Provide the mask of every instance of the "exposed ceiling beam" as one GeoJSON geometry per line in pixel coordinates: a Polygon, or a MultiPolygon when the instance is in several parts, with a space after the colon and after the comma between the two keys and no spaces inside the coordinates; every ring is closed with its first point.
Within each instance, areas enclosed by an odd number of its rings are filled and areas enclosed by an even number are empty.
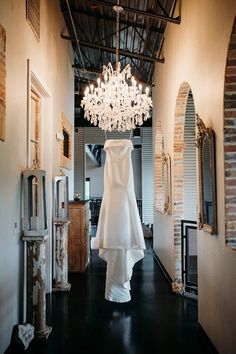
{"type": "Polygon", "coordinates": [[[77,76],[74,78],[76,79],[80,82],[78,83],[92,84],[90,83],[97,84],[97,81],[95,79],[91,79],[87,77],[83,77],[77,76]]]}
{"type": "MultiPolygon", "coordinates": [[[[133,8],[128,7],[126,6],[122,6],[122,7],[125,12],[129,12],[133,14],[141,15],[142,16],[151,18],[156,20],[160,20],[176,24],[180,24],[181,21],[179,17],[174,18],[172,17],[156,14],[133,8]]],[[[106,2],[108,1],[96,0],[97,1],[91,0],[87,0],[90,2],[94,4],[98,4],[110,7],[112,6],[113,8],[114,4],[115,3],[106,2]]]]}
{"type": "MultiPolygon", "coordinates": [[[[88,10],[75,8],[76,7],[71,7],[71,12],[89,16],[91,17],[95,17],[99,19],[112,22],[116,22],[116,20],[117,20],[115,16],[110,16],[102,14],[88,10]]],[[[122,24],[133,27],[138,28],[146,29],[146,25],[144,24],[139,23],[131,21],[130,21],[120,18],[119,22],[122,24]]],[[[156,26],[150,26],[150,31],[153,32],[160,33],[164,33],[164,29],[160,28],[159,28],[156,26]]],[[[62,13],[63,12],[67,12],[68,10],[67,6],[61,6],[62,13]]]]}
{"type": "Polygon", "coordinates": [[[165,8],[160,2],[159,0],[156,0],[156,3],[161,9],[165,15],[165,16],[169,17],[169,16],[165,8]]]}
{"type": "Polygon", "coordinates": [[[81,72],[82,72],[86,74],[86,73],[101,74],[102,67],[100,70],[98,68],[90,67],[85,67],[85,71],[82,66],[81,68],[81,66],[82,65],[75,64],[71,66],[77,69],[81,72]]]}
{"type": "MultiPolygon", "coordinates": [[[[146,61],[154,63],[155,62],[164,63],[164,58],[159,58],[148,56],[141,54],[139,54],[125,50],[119,49],[119,53],[120,55],[128,57],[146,61]]],[[[79,45],[82,46],[90,48],[99,49],[107,52],[116,53],[116,48],[109,47],[93,43],[89,42],[79,41],[79,45]]],[[[61,34],[61,38],[72,41],[72,42],[76,42],[76,38],[68,36],[61,34]]]]}

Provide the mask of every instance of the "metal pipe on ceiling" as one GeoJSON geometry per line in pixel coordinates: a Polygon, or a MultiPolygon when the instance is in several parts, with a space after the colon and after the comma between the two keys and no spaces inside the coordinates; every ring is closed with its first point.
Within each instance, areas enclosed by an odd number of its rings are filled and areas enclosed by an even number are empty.
{"type": "MultiPolygon", "coordinates": [[[[133,14],[141,15],[142,16],[151,18],[156,20],[160,20],[176,24],[180,24],[181,20],[180,17],[175,18],[157,14],[155,14],[141,10],[133,8],[128,7],[126,6],[122,6],[125,12],[129,12],[133,14]]],[[[102,5],[107,6],[109,7],[114,5],[114,3],[106,2],[108,1],[96,0],[97,1],[92,0],[88,0],[88,1],[93,3],[102,5]]]]}
{"type": "MultiPolygon", "coordinates": [[[[147,56],[141,54],[137,54],[133,52],[122,50],[120,48],[119,52],[121,56],[122,55],[140,60],[142,60],[150,62],[155,62],[164,63],[164,58],[159,59],[159,58],[147,56]]],[[[86,42],[82,41],[79,41],[80,46],[83,46],[96,49],[101,49],[101,50],[113,53],[116,53],[116,48],[113,48],[100,45],[93,43],[86,42]]],[[[61,34],[61,38],[72,41],[76,42],[76,38],[75,38],[61,34]]]]}

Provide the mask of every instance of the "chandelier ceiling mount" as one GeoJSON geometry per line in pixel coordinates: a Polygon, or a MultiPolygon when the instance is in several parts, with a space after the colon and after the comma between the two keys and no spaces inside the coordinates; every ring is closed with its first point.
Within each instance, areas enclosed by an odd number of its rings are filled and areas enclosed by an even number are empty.
{"type": "Polygon", "coordinates": [[[119,43],[120,39],[119,22],[120,13],[123,9],[118,2],[113,8],[116,13],[117,18],[116,25],[116,65],[115,70],[110,62],[106,67],[104,64],[102,75],[104,80],[97,79],[97,88],[92,84],[86,88],[84,97],[81,102],[81,105],[84,109],[84,117],[94,125],[99,127],[105,131],[111,131],[115,130],[122,132],[133,129],[142,125],[144,121],[150,117],[150,111],[152,107],[152,102],[148,86],[143,93],[143,88],[141,84],[137,85],[135,78],[131,75],[131,68],[129,64],[122,70],[119,60],[119,43]]]}

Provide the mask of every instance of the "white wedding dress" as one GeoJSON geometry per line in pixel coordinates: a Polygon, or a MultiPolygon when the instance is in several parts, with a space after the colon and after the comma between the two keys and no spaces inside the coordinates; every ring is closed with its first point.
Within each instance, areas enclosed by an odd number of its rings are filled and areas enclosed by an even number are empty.
{"type": "Polygon", "coordinates": [[[104,171],[104,192],[99,217],[96,235],[93,245],[94,249],[99,249],[99,256],[107,262],[105,299],[116,302],[126,302],[131,299],[130,292],[130,282],[134,264],[144,257],[145,243],[135,195],[131,154],[133,147],[131,140],[125,139],[107,140],[104,146],[106,153],[106,159],[104,171]]]}

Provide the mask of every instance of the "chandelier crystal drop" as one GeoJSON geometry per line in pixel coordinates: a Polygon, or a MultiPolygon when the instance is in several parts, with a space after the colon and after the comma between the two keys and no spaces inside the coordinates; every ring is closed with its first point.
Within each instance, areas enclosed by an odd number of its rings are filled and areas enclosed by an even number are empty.
{"type": "Polygon", "coordinates": [[[99,127],[105,131],[111,131],[116,130],[120,132],[133,129],[137,126],[141,126],[150,116],[150,111],[153,105],[152,100],[149,94],[149,89],[147,86],[144,93],[141,83],[137,86],[136,80],[131,74],[131,69],[129,63],[121,72],[121,66],[118,60],[119,56],[119,15],[122,10],[121,6],[115,6],[113,7],[117,14],[117,27],[116,36],[117,40],[116,57],[116,69],[114,70],[110,62],[107,66],[103,66],[103,73],[102,71],[103,80],[97,79],[97,88],[92,84],[86,88],[84,97],[81,102],[81,105],[84,109],[84,116],[92,124],[99,127]]]}

